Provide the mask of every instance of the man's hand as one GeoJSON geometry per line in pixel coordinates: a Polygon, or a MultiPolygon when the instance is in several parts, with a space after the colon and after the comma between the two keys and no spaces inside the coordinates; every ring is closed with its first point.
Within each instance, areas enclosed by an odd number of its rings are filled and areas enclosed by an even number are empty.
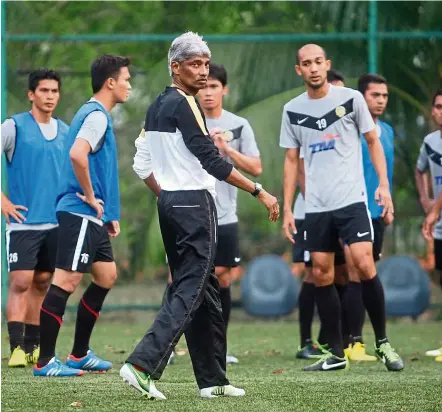
{"type": "Polygon", "coordinates": [[[224,141],[222,137],[218,137],[220,136],[218,134],[214,139],[214,143],[220,152],[220,153],[225,154],[228,152],[229,148],[228,144],[224,141]]]}
{"type": "Polygon", "coordinates": [[[435,225],[439,219],[440,213],[436,212],[437,211],[433,208],[425,219],[422,230],[423,237],[428,240],[434,239],[433,238],[433,230],[435,225]]]}
{"type": "Polygon", "coordinates": [[[273,222],[274,222],[278,219],[279,215],[279,205],[277,199],[273,196],[268,193],[263,189],[259,192],[259,193],[257,197],[260,202],[266,207],[269,212],[269,220],[273,222]]]}
{"type": "Polygon", "coordinates": [[[28,210],[25,206],[19,205],[14,205],[10,200],[5,197],[7,196],[2,196],[1,210],[5,217],[5,219],[8,224],[10,223],[10,218],[11,218],[15,219],[18,223],[22,223],[27,220],[26,219],[18,210],[22,210],[26,211],[28,210]]]}
{"type": "Polygon", "coordinates": [[[394,218],[394,214],[390,212],[384,215],[383,220],[384,224],[388,226],[389,225],[393,222],[394,218]]]}
{"type": "Polygon", "coordinates": [[[285,212],[284,210],[283,226],[282,227],[285,235],[288,240],[293,244],[295,243],[294,240],[293,236],[296,232],[295,220],[293,214],[290,210],[286,210],[285,212]]]}
{"type": "Polygon", "coordinates": [[[378,205],[383,206],[383,210],[381,216],[384,219],[385,215],[390,214],[394,215],[394,211],[393,204],[390,192],[388,186],[379,185],[375,193],[375,199],[378,205]]]}
{"type": "Polygon", "coordinates": [[[228,151],[229,147],[223,136],[224,135],[224,131],[222,129],[218,128],[212,128],[209,133],[216,146],[220,152],[226,154],[227,150],[228,151]]]}
{"type": "Polygon", "coordinates": [[[106,228],[110,237],[115,238],[120,234],[120,226],[118,221],[111,221],[105,223],[106,228]]]}
{"type": "Polygon", "coordinates": [[[431,211],[436,202],[436,200],[435,199],[427,198],[421,200],[421,204],[423,208],[426,215],[428,215],[431,211]]]}
{"type": "Polygon", "coordinates": [[[76,193],[79,198],[84,202],[94,209],[97,213],[96,218],[101,219],[104,212],[103,206],[104,204],[103,200],[99,199],[96,199],[95,196],[89,198],[80,193],[76,193]]]}

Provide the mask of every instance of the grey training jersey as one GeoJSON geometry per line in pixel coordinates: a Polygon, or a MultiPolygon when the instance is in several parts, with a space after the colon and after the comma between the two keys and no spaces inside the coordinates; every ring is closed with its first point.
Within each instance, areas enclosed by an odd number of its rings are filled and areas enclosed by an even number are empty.
{"type": "Polygon", "coordinates": [[[306,92],[287,103],[284,107],[283,112],[280,139],[280,146],[284,148],[297,148],[302,146],[304,153],[306,184],[305,213],[312,213],[336,210],[357,202],[366,202],[366,194],[362,158],[362,151],[360,135],[374,129],[375,125],[363,97],[360,92],[352,89],[330,85],[329,93],[321,99],[310,99],[306,92]]]}
{"type": "MultiPolygon", "coordinates": [[[[209,133],[212,128],[219,128],[223,130],[230,130],[233,135],[233,139],[227,144],[241,153],[247,156],[259,157],[260,154],[258,149],[253,131],[248,121],[245,119],[223,109],[220,118],[212,118],[206,117],[206,122],[209,133]]],[[[216,194],[215,201],[217,209],[219,225],[234,223],[238,221],[237,212],[237,188],[223,181],[217,181],[215,186],[216,194]]],[[[228,156],[226,159],[229,163],[234,163],[228,156]]]]}
{"type": "MultiPolygon", "coordinates": [[[[438,130],[426,136],[421,147],[419,156],[417,162],[417,167],[421,172],[425,172],[429,170],[431,176],[433,195],[436,200],[442,191],[442,132],[438,130]]],[[[437,223],[434,230],[434,238],[442,241],[442,216],[437,223]]]]}

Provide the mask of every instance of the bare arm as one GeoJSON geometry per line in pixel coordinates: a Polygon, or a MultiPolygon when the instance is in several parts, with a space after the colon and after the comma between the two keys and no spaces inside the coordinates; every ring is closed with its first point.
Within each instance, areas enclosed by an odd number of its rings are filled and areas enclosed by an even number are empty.
{"type": "Polygon", "coordinates": [[[244,176],[237,170],[233,168],[230,174],[226,179],[225,181],[230,184],[238,188],[250,193],[253,193],[255,189],[255,184],[251,180],[244,176]]]}
{"type": "Polygon", "coordinates": [[[90,176],[89,167],[88,156],[91,150],[89,142],[81,138],[76,138],[74,143],[69,153],[74,172],[77,179],[83,192],[82,194],[77,194],[81,199],[97,211],[97,218],[101,219],[103,213],[102,200],[97,200],[94,193],[90,176]]]}
{"type": "Polygon", "coordinates": [[[296,229],[292,212],[293,202],[297,179],[299,158],[299,148],[295,149],[286,149],[286,154],[284,164],[284,182],[283,186],[284,194],[284,213],[283,230],[288,240],[292,243],[294,243],[293,237],[293,233],[296,233],[296,229]]]}
{"type": "Polygon", "coordinates": [[[441,192],[438,197],[433,208],[433,209],[436,213],[440,213],[442,209],[442,192],[441,192]]]}
{"type": "Polygon", "coordinates": [[[259,176],[262,172],[262,165],[260,157],[249,156],[245,155],[234,149],[228,146],[227,145],[228,149],[224,153],[231,158],[234,163],[235,167],[250,174],[255,177],[259,176]]]}
{"type": "Polygon", "coordinates": [[[147,187],[154,192],[157,198],[161,190],[161,188],[158,184],[153,173],[151,175],[144,179],[143,180],[147,187]]]}
{"type": "Polygon", "coordinates": [[[431,208],[434,204],[434,200],[430,198],[429,187],[429,182],[428,175],[427,171],[422,171],[417,168],[415,170],[415,180],[420,202],[425,214],[427,214],[430,212],[431,208]]]}
{"type": "Polygon", "coordinates": [[[219,150],[231,158],[236,168],[248,173],[255,177],[259,176],[262,172],[262,165],[254,134],[250,125],[247,121],[242,129],[240,141],[240,150],[237,150],[229,145],[223,136],[225,135],[225,131],[219,128],[214,128],[210,130],[210,136],[219,150]]]}
{"type": "Polygon", "coordinates": [[[430,241],[433,237],[433,231],[434,227],[438,220],[439,220],[442,208],[442,192],[441,192],[427,216],[424,222],[422,230],[423,237],[430,241]]]}
{"type": "Polygon", "coordinates": [[[299,163],[298,170],[298,181],[300,188],[301,193],[305,200],[305,172],[304,159],[300,158],[299,157],[298,165],[299,163]]]}
{"type": "Polygon", "coordinates": [[[299,154],[299,149],[287,149],[284,164],[284,184],[283,188],[284,192],[284,213],[287,211],[292,213],[293,202],[297,179],[298,170],[299,154]]]}
{"type": "Polygon", "coordinates": [[[83,191],[83,194],[88,198],[93,198],[94,196],[89,170],[88,156],[91,150],[89,143],[85,140],[80,138],[76,138],[74,143],[69,153],[71,162],[77,179],[83,191]]]}
{"type": "Polygon", "coordinates": [[[376,171],[379,181],[379,185],[385,187],[389,189],[389,184],[387,172],[387,167],[385,158],[385,154],[381,143],[378,137],[375,129],[374,129],[364,134],[364,136],[367,142],[371,160],[376,171]]]}

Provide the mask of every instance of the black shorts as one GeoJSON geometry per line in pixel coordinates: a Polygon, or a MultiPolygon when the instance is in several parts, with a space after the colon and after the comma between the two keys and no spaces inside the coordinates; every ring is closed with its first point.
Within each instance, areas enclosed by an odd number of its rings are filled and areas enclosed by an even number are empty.
{"type": "Polygon", "coordinates": [[[434,244],[435,264],[435,268],[440,271],[442,271],[442,240],[440,239],[434,239],[434,244]]]}
{"type": "Polygon", "coordinates": [[[304,263],[310,266],[311,264],[309,252],[306,249],[306,245],[304,229],[304,219],[301,220],[296,218],[295,222],[296,228],[296,232],[294,235],[294,239],[295,243],[293,246],[293,263],[304,263]]]}
{"type": "Polygon", "coordinates": [[[58,228],[46,230],[15,230],[6,232],[6,251],[8,259],[8,268],[9,272],[20,270],[37,270],[41,271],[54,272],[57,249],[57,238],[58,228]]]}
{"type": "Polygon", "coordinates": [[[218,236],[217,249],[214,264],[217,267],[236,267],[240,265],[239,242],[238,223],[229,224],[218,226],[218,236]]]}
{"type": "Polygon", "coordinates": [[[374,237],[373,246],[373,257],[375,261],[379,261],[382,256],[382,251],[384,236],[385,228],[385,224],[382,218],[375,218],[377,219],[372,219],[373,233],[374,237]]]}
{"type": "Polygon", "coordinates": [[[93,263],[98,262],[113,262],[114,260],[110,239],[106,227],[97,224],[85,218],[65,212],[58,212],[57,216],[59,223],[59,227],[58,248],[56,262],[56,268],[83,273],[89,272],[93,263]]]}
{"type": "MultiPolygon", "coordinates": [[[[293,246],[293,263],[305,263],[306,267],[311,267],[312,265],[310,254],[307,248],[307,244],[305,230],[305,220],[295,220],[295,223],[297,231],[294,235],[294,239],[295,243],[293,246]]],[[[344,250],[339,242],[337,249],[333,252],[335,252],[335,256],[334,263],[335,266],[345,264],[345,257],[344,250]]]]}
{"type": "Polygon", "coordinates": [[[347,245],[359,242],[373,242],[373,237],[372,224],[366,204],[363,202],[359,202],[334,211],[314,213],[307,213],[305,221],[305,229],[307,233],[307,249],[311,252],[336,252],[340,247],[339,237],[347,245]]]}

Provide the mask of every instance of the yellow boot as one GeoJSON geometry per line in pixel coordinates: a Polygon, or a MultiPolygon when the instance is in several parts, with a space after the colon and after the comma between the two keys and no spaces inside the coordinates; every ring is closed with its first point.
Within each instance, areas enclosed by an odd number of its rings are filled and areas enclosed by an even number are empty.
{"type": "Polygon", "coordinates": [[[442,354],[441,356],[437,356],[435,359],[436,362],[442,362],[442,354]]]}
{"type": "Polygon", "coordinates": [[[352,345],[348,347],[351,348],[348,352],[348,356],[350,360],[355,361],[375,361],[378,359],[374,356],[371,356],[366,354],[365,348],[365,344],[359,343],[361,342],[357,342],[352,345]]]}
{"type": "Polygon", "coordinates": [[[26,360],[26,355],[24,351],[18,345],[13,351],[11,355],[8,363],[8,367],[25,367],[27,363],[26,360]]]}
{"type": "Polygon", "coordinates": [[[26,361],[28,365],[32,365],[37,364],[40,352],[40,348],[39,346],[35,346],[32,352],[28,353],[26,353],[26,361]]]}

